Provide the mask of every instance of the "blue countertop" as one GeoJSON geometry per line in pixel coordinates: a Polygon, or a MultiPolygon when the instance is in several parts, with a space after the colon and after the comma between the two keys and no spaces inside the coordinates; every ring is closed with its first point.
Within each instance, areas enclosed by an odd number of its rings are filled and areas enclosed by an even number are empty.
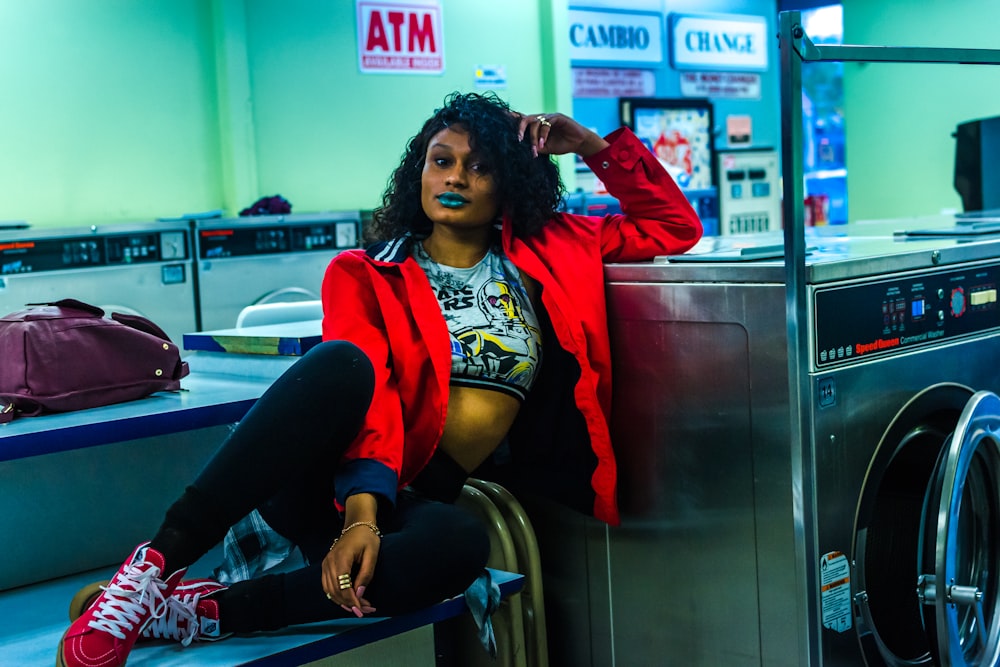
{"type": "Polygon", "coordinates": [[[278,376],[310,348],[321,341],[319,320],[184,335],[185,343],[194,346],[184,356],[192,372],[181,380],[181,390],[176,392],[159,392],[138,400],[72,412],[19,418],[0,426],[0,461],[5,461],[232,423],[238,421],[278,376]],[[228,341],[229,350],[219,350],[218,340],[228,341]]]}

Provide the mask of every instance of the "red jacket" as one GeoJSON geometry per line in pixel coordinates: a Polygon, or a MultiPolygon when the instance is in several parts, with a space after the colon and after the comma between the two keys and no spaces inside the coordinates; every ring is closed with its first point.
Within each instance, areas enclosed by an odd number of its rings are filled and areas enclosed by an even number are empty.
{"type": "MultiPolygon", "coordinates": [[[[701,237],[701,224],[686,198],[648,149],[626,128],[607,136],[611,146],[585,160],[620,203],[624,214],[595,217],[556,213],[539,234],[523,239],[513,237],[509,220],[503,220],[502,245],[510,261],[541,284],[541,300],[552,327],[544,340],[542,374],[562,375],[548,382],[537,382],[521,410],[529,424],[510,437],[511,456],[527,477],[537,478],[542,487],[586,489],[592,515],[617,525],[616,465],[608,427],[611,397],[611,355],[607,324],[603,263],[645,261],[659,255],[683,253],[701,237]],[[549,431],[548,443],[525,443],[540,431],[549,431]],[[560,365],[556,348],[563,349],[566,362],[560,365]],[[541,410],[528,407],[537,394],[541,410]],[[548,444],[555,453],[545,459],[548,444]]],[[[328,267],[323,284],[323,339],[349,339],[366,352],[375,367],[376,389],[364,425],[347,452],[335,483],[339,503],[358,491],[376,493],[394,502],[396,491],[409,483],[429,460],[441,437],[446,419],[451,362],[448,329],[427,278],[410,254],[410,237],[338,254],[328,267]]]]}

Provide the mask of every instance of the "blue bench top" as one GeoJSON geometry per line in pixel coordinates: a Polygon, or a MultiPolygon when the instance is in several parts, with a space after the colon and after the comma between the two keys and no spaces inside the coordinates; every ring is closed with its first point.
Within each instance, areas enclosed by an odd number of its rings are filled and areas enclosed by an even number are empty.
{"type": "MultiPolygon", "coordinates": [[[[178,642],[153,642],[140,644],[129,657],[128,666],[154,665],[161,667],[232,667],[237,665],[282,667],[308,663],[463,614],[467,608],[463,596],[458,596],[419,611],[395,617],[336,620],[290,627],[281,631],[234,637],[215,643],[200,643],[184,649],[178,642]]],[[[0,617],[5,621],[0,626],[0,665],[54,665],[58,643],[69,624],[67,610],[73,594],[86,584],[108,578],[114,574],[116,566],[105,568],[0,593],[0,617]]],[[[523,575],[497,570],[490,571],[504,598],[518,592],[524,584],[523,575]]],[[[191,571],[202,565],[204,558],[191,571]]]]}

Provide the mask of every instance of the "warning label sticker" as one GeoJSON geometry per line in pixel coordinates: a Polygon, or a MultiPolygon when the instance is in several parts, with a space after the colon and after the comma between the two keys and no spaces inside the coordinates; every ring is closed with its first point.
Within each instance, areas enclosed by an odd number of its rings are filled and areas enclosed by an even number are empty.
{"type": "Polygon", "coordinates": [[[852,621],[850,579],[850,567],[848,559],[843,553],[834,551],[823,555],[820,560],[820,576],[822,621],[823,627],[839,632],[844,632],[852,628],[852,621]]]}

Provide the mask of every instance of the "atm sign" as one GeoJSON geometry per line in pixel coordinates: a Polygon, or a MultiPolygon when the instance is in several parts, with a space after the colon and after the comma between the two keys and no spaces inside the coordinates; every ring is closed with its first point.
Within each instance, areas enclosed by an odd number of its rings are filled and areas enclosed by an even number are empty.
{"type": "Polygon", "coordinates": [[[416,0],[412,2],[374,2],[367,0],[357,0],[357,10],[359,66],[361,72],[439,74],[444,70],[442,19],[440,4],[424,0],[416,0]]]}

